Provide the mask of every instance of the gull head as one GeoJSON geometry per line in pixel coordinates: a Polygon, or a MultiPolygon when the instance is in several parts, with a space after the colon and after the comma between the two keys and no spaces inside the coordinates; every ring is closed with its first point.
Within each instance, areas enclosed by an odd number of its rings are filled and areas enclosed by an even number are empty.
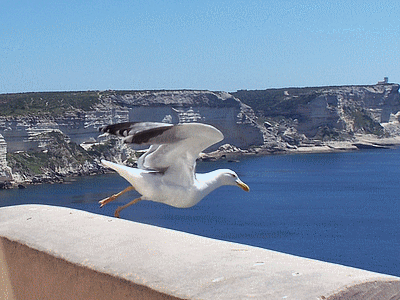
{"type": "Polygon", "coordinates": [[[248,192],[250,190],[249,186],[239,179],[238,175],[233,171],[228,169],[223,169],[225,170],[220,170],[220,179],[223,185],[228,185],[237,186],[248,192]]]}

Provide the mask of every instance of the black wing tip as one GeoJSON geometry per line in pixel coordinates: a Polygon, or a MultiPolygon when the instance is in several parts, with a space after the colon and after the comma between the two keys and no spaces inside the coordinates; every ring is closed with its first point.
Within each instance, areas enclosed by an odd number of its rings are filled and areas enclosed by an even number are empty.
{"type": "Polygon", "coordinates": [[[123,130],[128,130],[130,127],[139,122],[124,122],[120,123],[112,124],[100,126],[98,129],[100,132],[107,133],[115,134],[117,135],[122,133],[119,133],[125,131],[123,130]]]}
{"type": "Polygon", "coordinates": [[[144,144],[148,144],[152,138],[154,138],[160,135],[166,131],[172,128],[171,126],[166,126],[164,127],[158,127],[149,129],[142,131],[130,136],[124,140],[125,143],[144,144]]]}
{"type": "Polygon", "coordinates": [[[148,143],[150,139],[155,137],[161,134],[165,131],[172,128],[174,126],[173,124],[153,122],[123,122],[109,125],[105,125],[98,128],[99,131],[103,133],[107,133],[119,136],[124,138],[124,143],[144,144],[148,143]]]}
{"type": "Polygon", "coordinates": [[[100,126],[97,130],[101,132],[112,131],[116,131],[118,130],[131,128],[135,126],[136,125],[143,126],[143,127],[147,125],[150,128],[165,127],[170,127],[174,126],[174,124],[159,122],[153,122],[146,121],[142,122],[124,122],[106,125],[100,126]]]}

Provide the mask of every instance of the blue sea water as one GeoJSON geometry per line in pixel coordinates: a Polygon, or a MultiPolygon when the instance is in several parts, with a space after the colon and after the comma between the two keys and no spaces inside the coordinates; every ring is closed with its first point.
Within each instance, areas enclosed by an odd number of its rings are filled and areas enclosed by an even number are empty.
{"type": "MultiPolygon", "coordinates": [[[[236,171],[240,178],[251,187],[249,194],[233,186],[223,187],[213,192],[194,207],[187,209],[179,209],[147,201],[142,201],[121,212],[122,218],[223,240],[237,242],[301,256],[393,275],[400,275],[400,149],[386,150],[369,150],[345,153],[284,155],[246,158],[237,163],[222,162],[202,163],[198,165],[198,172],[204,172],[219,168],[230,168],[236,171]]],[[[64,184],[29,186],[25,189],[0,190],[0,206],[34,203],[64,206],[112,216],[115,208],[139,196],[133,191],[100,209],[97,201],[128,187],[127,182],[116,174],[76,178],[64,184]]]]}

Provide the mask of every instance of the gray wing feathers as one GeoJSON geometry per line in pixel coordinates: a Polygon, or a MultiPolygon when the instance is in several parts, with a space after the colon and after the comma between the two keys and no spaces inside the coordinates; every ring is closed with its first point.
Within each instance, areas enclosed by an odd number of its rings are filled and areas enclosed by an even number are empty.
{"type": "Polygon", "coordinates": [[[124,141],[128,143],[145,144],[151,144],[150,148],[145,154],[141,156],[138,162],[138,167],[144,169],[154,170],[162,172],[177,170],[175,171],[193,172],[196,160],[200,152],[223,139],[223,134],[211,125],[196,123],[188,123],[175,125],[163,123],[153,123],[149,122],[137,123],[126,123],[114,124],[100,128],[100,131],[118,135],[124,137],[124,141]]]}
{"type": "Polygon", "coordinates": [[[155,143],[141,158],[141,167],[145,169],[153,169],[163,171],[168,170],[170,172],[181,172],[184,170],[191,173],[192,177],[195,167],[195,163],[199,153],[214,144],[222,140],[223,136],[221,132],[212,126],[198,123],[188,123],[176,125],[164,135],[153,139],[155,143]]]}

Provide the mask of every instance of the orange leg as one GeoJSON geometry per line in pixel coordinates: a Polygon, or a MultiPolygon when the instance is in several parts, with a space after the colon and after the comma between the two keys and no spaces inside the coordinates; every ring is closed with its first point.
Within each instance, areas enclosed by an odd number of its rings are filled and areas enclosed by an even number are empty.
{"type": "Polygon", "coordinates": [[[129,191],[134,190],[134,187],[132,186],[130,186],[128,187],[122,191],[109,197],[104,199],[100,201],[99,200],[100,206],[100,208],[107,204],[108,203],[114,201],[116,198],[129,191]]]}
{"type": "Polygon", "coordinates": [[[142,200],[140,196],[139,198],[137,198],[130,202],[124,205],[117,208],[114,214],[115,217],[119,218],[119,215],[122,210],[142,200]]]}

